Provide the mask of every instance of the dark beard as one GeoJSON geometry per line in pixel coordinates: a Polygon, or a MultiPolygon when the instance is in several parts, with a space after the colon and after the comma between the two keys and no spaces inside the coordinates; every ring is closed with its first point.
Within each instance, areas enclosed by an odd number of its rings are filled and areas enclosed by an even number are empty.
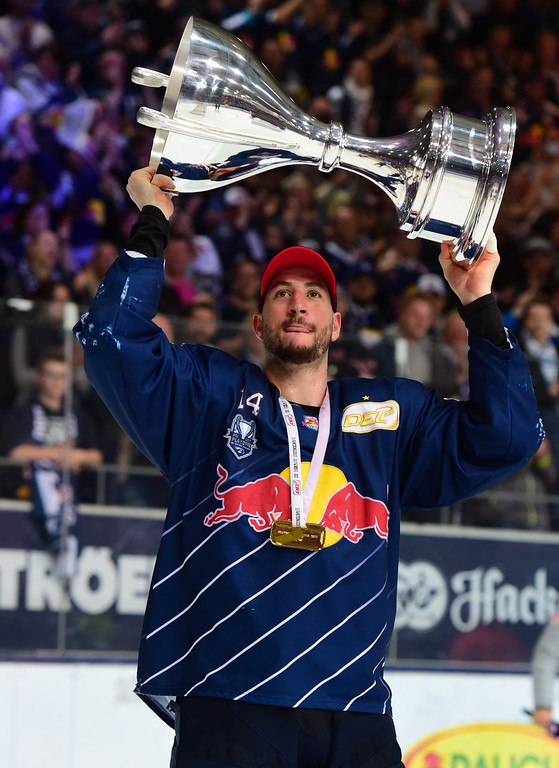
{"type": "MultiPolygon", "coordinates": [[[[267,353],[271,356],[287,364],[300,365],[313,363],[319,360],[328,352],[331,338],[333,325],[320,336],[316,336],[312,345],[306,347],[302,347],[284,343],[280,335],[282,329],[274,330],[270,330],[263,321],[262,326],[262,340],[267,353]]],[[[315,326],[305,325],[315,331],[315,326]]],[[[294,321],[291,321],[285,325],[291,325],[294,321]]]]}

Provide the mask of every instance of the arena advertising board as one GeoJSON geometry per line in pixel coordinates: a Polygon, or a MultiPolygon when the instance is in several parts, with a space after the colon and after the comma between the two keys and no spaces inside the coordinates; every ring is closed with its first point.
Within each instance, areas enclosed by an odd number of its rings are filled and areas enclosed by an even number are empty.
{"type": "MultiPolygon", "coordinates": [[[[521,532],[481,532],[452,526],[406,525],[402,529],[398,612],[389,661],[447,664],[489,662],[526,665],[536,638],[551,613],[559,594],[559,535],[521,532]]],[[[84,508],[80,515],[80,548],[75,576],[65,583],[57,576],[52,556],[45,549],[40,532],[24,504],[2,502],[0,509],[0,652],[5,655],[40,652],[102,654],[106,653],[136,653],[147,592],[163,522],[163,514],[140,509],[84,508]]]]}
{"type": "Polygon", "coordinates": [[[0,549],[0,653],[15,654],[41,652],[61,654],[86,653],[102,656],[107,653],[133,654],[137,649],[141,628],[141,622],[163,522],[162,517],[139,510],[129,514],[108,509],[94,515],[89,509],[82,510],[79,520],[79,537],[80,545],[75,576],[66,583],[57,574],[54,557],[45,548],[39,527],[23,505],[14,505],[14,509],[0,509],[0,527],[2,534],[0,549]]]}
{"type": "Polygon", "coordinates": [[[536,639],[553,611],[559,597],[559,535],[546,532],[511,531],[437,526],[408,526],[403,526],[398,592],[398,609],[391,653],[394,657],[411,661],[444,660],[454,664],[458,662],[483,662],[512,664],[528,662],[536,639]]]}
{"type": "Polygon", "coordinates": [[[550,768],[559,762],[559,740],[552,738],[541,728],[534,725],[494,722],[467,724],[432,733],[405,752],[403,760],[407,768],[529,768],[550,768]]]}

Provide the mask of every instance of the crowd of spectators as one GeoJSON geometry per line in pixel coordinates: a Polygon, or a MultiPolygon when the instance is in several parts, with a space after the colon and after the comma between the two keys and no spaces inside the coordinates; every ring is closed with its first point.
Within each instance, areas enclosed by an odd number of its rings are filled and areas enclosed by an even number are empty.
{"type": "MultiPolygon", "coordinates": [[[[0,351],[7,362],[0,387],[0,414],[9,412],[33,382],[33,371],[44,347],[61,343],[61,307],[69,300],[86,309],[106,269],[124,245],[136,213],[124,190],[131,171],[148,163],[154,133],[135,121],[139,106],[161,107],[162,92],[132,84],[131,71],[138,65],[168,74],[188,17],[195,15],[220,25],[242,38],[266,65],[282,87],[307,113],[326,123],[337,119],[350,133],[375,138],[398,135],[416,127],[429,109],[445,105],[457,113],[480,119],[495,105],[512,105],[517,113],[517,138],[511,172],[495,228],[502,260],[494,291],[509,328],[520,336],[530,359],[549,439],[546,488],[556,490],[553,469],[559,458],[559,7],[555,0],[199,0],[0,0],[0,351]]],[[[402,235],[391,199],[371,182],[343,170],[324,175],[311,166],[295,165],[270,171],[206,193],[177,197],[158,321],[177,342],[202,341],[260,363],[263,358],[250,330],[261,272],[268,259],[286,245],[303,244],[321,251],[330,261],[338,279],[345,334],[332,348],[331,376],[409,375],[437,388],[443,396],[467,397],[466,332],[439,271],[436,244],[402,235]]],[[[108,420],[82,376],[77,392],[100,425],[108,420]]],[[[118,443],[109,429],[100,439],[106,462],[118,460],[118,443]]],[[[552,514],[536,527],[559,527],[552,514]]]]}

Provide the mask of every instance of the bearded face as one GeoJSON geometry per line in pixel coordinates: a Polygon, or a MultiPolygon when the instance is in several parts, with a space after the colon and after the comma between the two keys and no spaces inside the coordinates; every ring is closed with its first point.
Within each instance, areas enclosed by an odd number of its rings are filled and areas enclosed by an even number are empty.
{"type": "Polygon", "coordinates": [[[321,359],[327,354],[332,337],[333,321],[329,325],[319,329],[300,316],[286,321],[279,326],[273,327],[262,319],[262,340],[265,348],[269,355],[287,364],[301,365],[313,363],[321,359]],[[308,329],[312,333],[306,334],[287,334],[285,330],[296,324],[308,329]]]}

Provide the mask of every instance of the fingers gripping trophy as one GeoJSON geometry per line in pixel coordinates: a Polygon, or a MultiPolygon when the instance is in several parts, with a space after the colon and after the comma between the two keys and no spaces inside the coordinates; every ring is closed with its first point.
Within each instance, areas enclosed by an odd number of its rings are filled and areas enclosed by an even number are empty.
{"type": "Polygon", "coordinates": [[[410,238],[419,237],[440,243],[452,240],[455,260],[467,267],[478,259],[491,233],[503,195],[512,157],[516,124],[513,107],[496,107],[480,120],[454,114],[446,106],[429,111],[418,127],[397,137],[370,139],[346,133],[340,122],[326,124],[304,113],[284,91],[250,49],[235,36],[210,22],[191,17],[186,26],[169,76],[143,68],[134,69],[131,80],[140,85],[165,88],[161,111],[140,107],[137,121],[155,129],[150,163],[174,179],[175,193],[206,191],[276,167],[298,164],[314,165],[326,173],[338,168],[357,173],[379,186],[391,199],[396,209],[399,227],[410,238]]]}

